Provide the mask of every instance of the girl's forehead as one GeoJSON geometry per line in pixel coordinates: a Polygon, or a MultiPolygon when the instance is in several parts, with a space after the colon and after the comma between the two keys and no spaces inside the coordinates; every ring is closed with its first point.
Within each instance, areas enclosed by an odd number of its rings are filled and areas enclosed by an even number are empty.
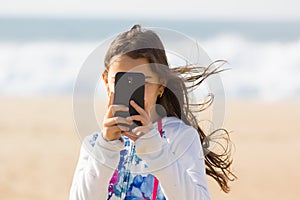
{"type": "Polygon", "coordinates": [[[108,77],[114,78],[116,73],[121,72],[137,72],[142,73],[144,74],[146,78],[154,78],[158,76],[152,71],[147,59],[145,58],[143,58],[133,59],[127,56],[122,56],[118,59],[117,59],[110,65],[108,75],[110,76],[108,77]]]}
{"type": "Polygon", "coordinates": [[[119,69],[111,70],[109,74],[110,77],[114,78],[117,73],[120,72],[135,72],[142,73],[144,74],[146,78],[157,77],[157,75],[151,70],[150,66],[144,66],[142,67],[137,67],[129,70],[125,69],[119,69]]]}

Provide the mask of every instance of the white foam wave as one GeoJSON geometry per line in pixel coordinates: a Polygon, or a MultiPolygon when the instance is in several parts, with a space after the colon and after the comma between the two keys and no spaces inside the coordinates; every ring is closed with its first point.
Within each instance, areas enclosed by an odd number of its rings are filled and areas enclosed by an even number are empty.
{"type": "Polygon", "coordinates": [[[4,43],[0,44],[0,94],[5,95],[19,95],[23,96],[32,95],[44,95],[72,93],[74,81],[82,63],[95,46],[89,43],[74,43],[52,42],[37,42],[33,43],[4,43]]]}
{"type": "MultiPolygon", "coordinates": [[[[198,40],[202,48],[204,48],[212,60],[221,59],[227,60],[231,64],[224,66],[232,69],[221,74],[224,85],[226,97],[235,98],[258,98],[264,100],[269,100],[286,99],[300,97],[300,37],[298,41],[276,42],[258,42],[247,40],[235,35],[225,35],[203,41],[198,40]]],[[[97,45],[97,43],[89,42],[59,42],[41,41],[32,43],[24,43],[1,42],[0,47],[0,95],[41,95],[72,94],[73,88],[77,74],[82,64],[89,54],[97,45]]]]}
{"type": "Polygon", "coordinates": [[[258,98],[264,100],[277,100],[299,98],[300,96],[300,83],[299,79],[300,75],[300,37],[298,41],[280,42],[258,42],[248,41],[238,36],[226,35],[206,41],[202,43],[212,59],[224,59],[230,62],[226,67],[232,70],[223,73],[222,77],[226,93],[228,97],[239,98],[258,98]]]}

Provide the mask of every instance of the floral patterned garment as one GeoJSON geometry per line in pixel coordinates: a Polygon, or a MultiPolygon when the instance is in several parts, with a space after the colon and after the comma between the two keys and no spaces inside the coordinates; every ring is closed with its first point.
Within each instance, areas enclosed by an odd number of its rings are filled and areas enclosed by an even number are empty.
{"type": "MultiPolygon", "coordinates": [[[[120,160],[118,166],[113,175],[110,181],[108,189],[108,200],[116,199],[133,200],[152,200],[152,195],[154,183],[154,176],[151,174],[144,175],[138,174],[133,176],[130,170],[132,166],[137,167],[137,166],[147,168],[147,165],[137,156],[135,151],[135,147],[132,141],[127,137],[123,136],[125,143],[125,147],[120,153],[120,160]]],[[[158,187],[157,193],[156,200],[164,200],[166,199],[160,187],[158,187]]]]}
{"type": "MultiPolygon", "coordinates": [[[[120,153],[120,160],[118,165],[113,174],[108,187],[108,195],[107,200],[121,199],[126,200],[152,200],[152,196],[154,184],[155,177],[151,174],[142,175],[140,174],[133,176],[131,172],[132,167],[137,167],[140,169],[147,168],[146,163],[140,158],[136,155],[135,146],[133,142],[126,136],[122,136],[124,140],[124,149],[120,153]]],[[[157,190],[156,200],[166,200],[159,184],[157,190]]],[[[94,146],[99,134],[95,133],[89,141],[92,146],[94,146]]],[[[161,130],[161,134],[162,138],[166,139],[165,131],[161,130]]]]}

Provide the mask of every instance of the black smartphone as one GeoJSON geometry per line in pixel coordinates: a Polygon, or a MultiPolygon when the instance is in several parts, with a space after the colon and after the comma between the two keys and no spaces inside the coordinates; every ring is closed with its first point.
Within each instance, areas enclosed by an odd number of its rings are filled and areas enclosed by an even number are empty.
{"type": "MultiPolygon", "coordinates": [[[[114,97],[114,101],[113,103],[117,105],[124,105],[128,107],[129,107],[129,112],[119,111],[115,112],[115,116],[120,116],[125,118],[129,116],[135,115],[139,115],[139,114],[130,104],[130,100],[134,100],[140,107],[144,108],[144,99],[145,81],[145,77],[143,73],[133,72],[119,72],[115,74],[114,97]]],[[[142,125],[140,121],[137,121],[135,119],[133,125],[129,126],[130,131],[134,128],[142,125]]],[[[119,124],[124,126],[128,126],[127,124],[119,124]]]]}

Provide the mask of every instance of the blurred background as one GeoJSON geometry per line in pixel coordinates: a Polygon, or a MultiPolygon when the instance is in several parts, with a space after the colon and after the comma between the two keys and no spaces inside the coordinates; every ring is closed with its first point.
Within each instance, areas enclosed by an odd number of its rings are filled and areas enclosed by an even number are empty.
{"type": "Polygon", "coordinates": [[[194,38],[206,52],[212,60],[224,59],[229,62],[223,67],[232,69],[221,74],[226,98],[226,111],[224,127],[232,132],[232,139],[235,146],[233,169],[239,179],[231,183],[232,189],[230,193],[224,194],[213,180],[208,178],[212,199],[297,199],[299,195],[300,175],[298,171],[300,164],[300,122],[300,2],[295,0],[267,1],[249,0],[242,1],[232,0],[225,1],[211,0],[198,1],[194,0],[181,1],[173,0],[144,2],[135,0],[128,2],[112,0],[108,2],[92,0],[88,1],[73,0],[47,1],[29,0],[25,1],[11,0],[0,0],[0,159],[0,199],[67,199],[81,144],[75,128],[72,106],[72,95],[76,78],[81,66],[89,54],[105,39],[130,28],[137,23],[145,27],[161,27],[175,30],[194,38]]]}

